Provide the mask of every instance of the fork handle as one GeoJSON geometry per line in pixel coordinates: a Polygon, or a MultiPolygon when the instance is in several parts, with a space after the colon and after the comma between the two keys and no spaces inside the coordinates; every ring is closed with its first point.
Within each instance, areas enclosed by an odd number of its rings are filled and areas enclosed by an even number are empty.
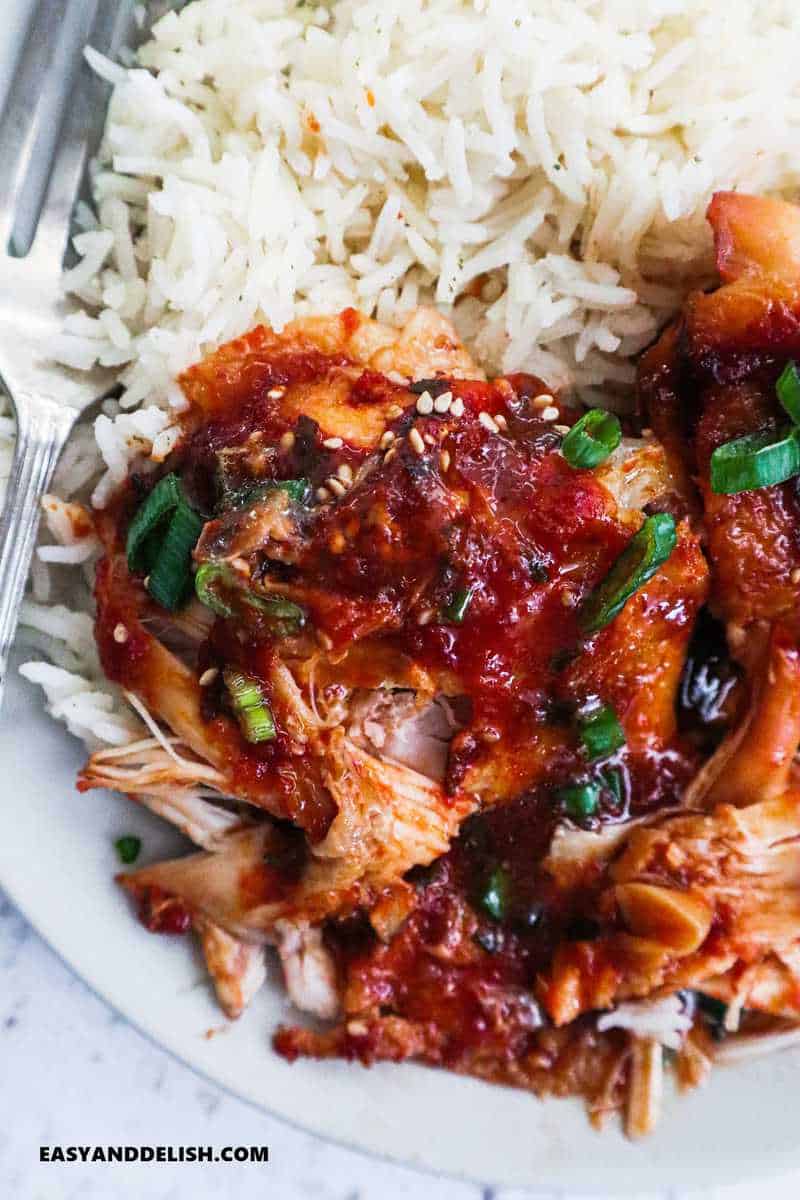
{"type": "Polygon", "coordinates": [[[69,409],[38,401],[30,405],[19,405],[17,411],[17,442],[5,503],[0,521],[0,705],[4,694],[9,654],[18,623],[20,608],[30,565],[40,518],[41,500],[51,481],[57,461],[74,421],[74,415],[69,409]]]}

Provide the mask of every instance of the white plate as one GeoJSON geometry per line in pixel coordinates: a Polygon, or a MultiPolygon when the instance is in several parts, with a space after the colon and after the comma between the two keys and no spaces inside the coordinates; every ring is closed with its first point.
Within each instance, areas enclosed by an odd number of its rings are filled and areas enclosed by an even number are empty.
{"type": "Polygon", "coordinates": [[[270,1034],[281,1020],[298,1019],[286,1007],[277,978],[269,982],[246,1015],[209,1039],[207,1031],[225,1025],[187,940],[148,934],[138,923],[112,878],[117,866],[111,841],[124,832],[141,835],[148,860],[178,844],[158,821],[121,798],[101,793],[77,794],[73,782],[82,758],[81,748],[40,710],[38,693],[18,679],[11,682],[0,727],[0,759],[6,816],[0,841],[0,881],[31,922],[85,981],[143,1031],[211,1079],[278,1116],[342,1143],[397,1160],[498,1185],[560,1187],[617,1196],[641,1189],[712,1186],[799,1165],[797,1083],[800,1058],[795,1053],[718,1071],[707,1088],[680,1098],[668,1096],[664,1120],[653,1138],[633,1145],[613,1126],[600,1136],[589,1127],[581,1106],[571,1102],[539,1102],[530,1095],[415,1066],[381,1066],[366,1070],[355,1064],[300,1061],[290,1066],[271,1051],[270,1034]]]}

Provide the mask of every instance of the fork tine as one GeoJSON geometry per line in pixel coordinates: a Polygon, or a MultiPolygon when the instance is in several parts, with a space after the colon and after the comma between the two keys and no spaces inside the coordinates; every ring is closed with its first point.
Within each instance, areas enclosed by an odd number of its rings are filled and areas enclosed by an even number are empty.
{"type": "MultiPolygon", "coordinates": [[[[81,55],[81,66],[67,112],[36,232],[28,257],[39,266],[40,272],[60,266],[65,253],[72,213],[84,179],[88,160],[97,151],[106,115],[109,85],[92,71],[81,55]]],[[[96,19],[86,40],[99,52],[115,58],[121,47],[131,45],[132,37],[138,31],[135,18],[135,0],[93,0],[96,19]]]]}
{"type": "MultiPolygon", "coordinates": [[[[7,105],[0,121],[0,163],[4,164],[0,178],[0,254],[5,254],[16,227],[24,230],[20,203],[23,198],[41,196],[50,169],[64,114],[94,15],[97,0],[76,4],[70,0],[40,0],[13,80],[7,105]]],[[[33,216],[37,215],[38,203],[31,205],[33,216]]]]}

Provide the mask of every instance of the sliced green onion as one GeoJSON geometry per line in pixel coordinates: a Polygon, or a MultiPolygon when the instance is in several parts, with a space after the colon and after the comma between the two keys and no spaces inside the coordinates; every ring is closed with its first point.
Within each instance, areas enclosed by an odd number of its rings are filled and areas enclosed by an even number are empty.
{"type": "Polygon", "coordinates": [[[245,587],[234,571],[225,563],[210,561],[200,567],[195,576],[195,591],[199,600],[219,616],[230,619],[234,614],[233,600],[237,599],[241,603],[266,615],[277,627],[276,632],[285,637],[297,633],[305,624],[306,614],[302,607],[280,596],[262,596],[245,587]],[[227,592],[231,601],[225,598],[227,592]]]}
{"type": "Polygon", "coordinates": [[[223,451],[217,455],[217,481],[219,496],[216,512],[220,513],[232,509],[239,509],[259,502],[275,491],[281,490],[286,492],[290,500],[296,503],[302,503],[307,499],[310,489],[310,481],[304,478],[281,480],[262,480],[244,479],[234,483],[237,473],[228,467],[229,452],[223,451]]]}
{"type": "Polygon", "coordinates": [[[625,736],[614,709],[608,705],[604,705],[591,713],[579,718],[579,735],[590,761],[594,761],[610,756],[625,744],[625,736]]]}
{"type": "Polygon", "coordinates": [[[126,835],[117,839],[114,844],[120,862],[125,865],[129,865],[136,861],[141,850],[142,843],[140,838],[132,835],[126,835]]]}
{"type": "Polygon", "coordinates": [[[306,614],[303,608],[289,600],[278,596],[260,596],[250,591],[244,594],[244,599],[246,603],[266,614],[272,620],[278,623],[290,625],[301,629],[306,620],[306,614]]]}
{"type": "Polygon", "coordinates": [[[175,610],[186,598],[191,586],[191,553],[198,540],[204,524],[203,518],[191,508],[184,496],[180,480],[173,472],[159,480],[135,514],[129,528],[126,543],[128,566],[131,571],[147,572],[146,586],[153,598],[165,608],[175,610]]]}
{"type": "Polygon", "coordinates": [[[652,577],[663,563],[669,558],[677,543],[674,517],[666,513],[658,513],[648,517],[620,555],[603,581],[587,598],[583,605],[579,620],[583,633],[592,634],[601,629],[618,615],[632,595],[652,577]]]}
{"type": "Polygon", "coordinates": [[[795,361],[791,360],[784,369],[779,378],[776,385],[776,390],[780,403],[795,425],[800,424],[800,371],[795,361]]]}
{"type": "Polygon", "coordinates": [[[173,512],[182,499],[182,491],[180,481],[176,474],[170,473],[162,478],[154,487],[139,508],[131,521],[126,540],[126,551],[128,566],[131,571],[146,571],[151,564],[147,552],[148,539],[173,512]]]}
{"type": "Polygon", "coordinates": [[[622,804],[625,793],[625,787],[622,773],[619,768],[612,768],[601,772],[605,785],[614,797],[617,804],[622,804]]]}
{"type": "Polygon", "coordinates": [[[171,517],[163,540],[159,548],[146,583],[147,589],[155,601],[173,612],[185,601],[191,587],[191,555],[203,529],[204,520],[182,499],[171,517]]]}
{"type": "Polygon", "coordinates": [[[233,609],[224,599],[220,593],[219,585],[223,584],[227,589],[236,587],[234,572],[225,564],[208,562],[200,566],[195,575],[195,591],[198,599],[220,617],[229,618],[233,616],[233,609]]]}
{"type": "Polygon", "coordinates": [[[494,920],[499,921],[503,919],[506,913],[508,901],[509,881],[507,872],[501,867],[496,867],[488,876],[477,898],[478,905],[486,914],[494,920]]]}
{"type": "Polygon", "coordinates": [[[254,744],[273,739],[276,735],[276,729],[272,713],[266,701],[260,682],[253,677],[232,669],[226,669],[223,673],[224,681],[229,692],[241,731],[246,740],[254,744]]]}
{"type": "Polygon", "coordinates": [[[301,503],[307,498],[310,488],[309,480],[302,478],[278,481],[260,481],[244,485],[236,491],[236,499],[229,502],[229,507],[238,508],[257,503],[277,491],[284,491],[292,502],[301,503]]]}
{"type": "Polygon", "coordinates": [[[721,445],[712,453],[710,466],[711,488],[715,494],[733,494],[778,484],[800,473],[800,429],[793,427],[781,436],[768,432],[750,434],[721,445]]]}
{"type": "Polygon", "coordinates": [[[310,483],[308,479],[302,478],[297,479],[278,481],[275,487],[286,492],[291,500],[297,503],[301,503],[305,501],[310,490],[310,483]]]}
{"type": "Polygon", "coordinates": [[[558,796],[561,801],[566,812],[573,819],[579,821],[595,813],[599,803],[601,789],[599,785],[590,783],[569,786],[559,789],[558,796]]]}
{"type": "Polygon", "coordinates": [[[441,615],[444,620],[453,623],[458,624],[462,623],[473,598],[473,589],[470,587],[459,589],[454,595],[452,600],[445,606],[441,609],[441,615]]]}
{"type": "Polygon", "coordinates": [[[620,445],[622,434],[620,423],[616,415],[601,409],[590,409],[578,421],[565,436],[561,446],[562,455],[573,468],[592,469],[599,465],[620,445]]]}

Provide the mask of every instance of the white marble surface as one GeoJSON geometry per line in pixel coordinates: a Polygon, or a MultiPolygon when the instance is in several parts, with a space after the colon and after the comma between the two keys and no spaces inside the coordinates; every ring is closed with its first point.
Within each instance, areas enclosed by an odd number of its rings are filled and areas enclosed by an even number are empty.
{"type": "MultiPolygon", "coordinates": [[[[254,1200],[265,1196],[288,1200],[408,1200],[554,1200],[550,1195],[495,1192],[482,1186],[428,1176],[330,1145],[257,1111],[194,1074],[139,1034],[91,993],[60,961],[0,894],[0,1200],[254,1200]],[[40,1165],[40,1144],[269,1145],[269,1165],[40,1165]]],[[[800,1173],[792,1177],[704,1194],[704,1200],[795,1200],[800,1193],[800,1173]]],[[[656,1192],[647,1200],[679,1200],[656,1192]]]]}

